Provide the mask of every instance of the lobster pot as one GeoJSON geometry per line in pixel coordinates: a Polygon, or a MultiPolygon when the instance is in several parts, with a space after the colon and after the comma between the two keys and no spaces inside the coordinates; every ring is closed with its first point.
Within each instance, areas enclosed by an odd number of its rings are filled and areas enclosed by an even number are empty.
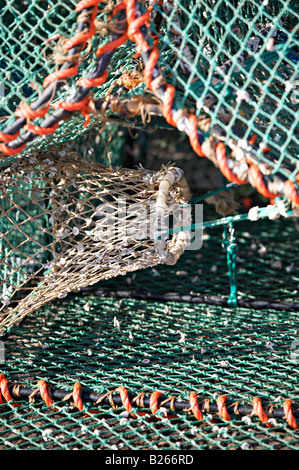
{"type": "Polygon", "coordinates": [[[190,231],[177,231],[171,238],[167,237],[169,225],[191,224],[182,205],[190,199],[191,195],[182,171],[177,168],[166,166],[156,172],[140,168],[134,170],[106,167],[73,154],[47,151],[41,154],[32,154],[1,171],[1,286],[1,332],[37,308],[51,300],[64,297],[70,292],[119,275],[160,264],[175,264],[190,241],[190,231]]]}

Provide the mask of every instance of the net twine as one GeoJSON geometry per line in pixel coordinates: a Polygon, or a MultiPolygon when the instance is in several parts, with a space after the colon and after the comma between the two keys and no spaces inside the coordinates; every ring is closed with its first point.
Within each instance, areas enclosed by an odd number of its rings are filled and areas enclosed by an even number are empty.
{"type": "MultiPolygon", "coordinates": [[[[138,417],[133,412],[133,405],[138,408],[143,408],[147,407],[146,399],[148,406],[152,415],[157,415],[159,409],[166,410],[166,415],[169,419],[177,417],[170,415],[168,409],[174,412],[180,410],[191,412],[198,421],[205,421],[203,414],[218,414],[223,420],[228,422],[232,420],[227,408],[229,408],[232,415],[237,416],[257,416],[262,423],[269,428],[274,428],[274,425],[268,423],[270,417],[274,416],[284,418],[291,429],[295,430],[299,429],[294,413],[298,416],[298,410],[294,410],[294,405],[290,399],[283,400],[283,409],[276,409],[273,404],[263,405],[259,397],[253,397],[251,405],[240,406],[240,402],[231,403],[228,405],[225,404],[229,398],[225,395],[221,395],[217,398],[215,406],[210,399],[204,398],[198,403],[199,396],[194,392],[189,392],[189,399],[182,400],[179,396],[173,396],[165,398],[164,394],[160,391],[152,391],[148,400],[144,391],[132,397],[125,386],[119,386],[107,393],[97,394],[93,392],[86,392],[83,399],[83,387],[79,382],[75,382],[71,392],[58,389],[52,390],[45,380],[38,380],[37,387],[33,391],[24,389],[21,384],[8,385],[8,381],[2,373],[0,373],[0,404],[4,404],[2,396],[7,403],[13,402],[14,398],[28,398],[31,403],[37,395],[51,408],[54,403],[54,399],[65,401],[73,400],[72,405],[83,413],[84,407],[83,401],[90,401],[97,406],[108,402],[113,409],[117,409],[121,404],[133,419],[138,417]],[[116,401],[116,396],[112,396],[118,392],[120,398],[116,401]]],[[[12,406],[18,406],[18,403],[12,403],[12,406]]]]}
{"type": "MultiPolygon", "coordinates": [[[[167,123],[186,133],[189,137],[191,146],[197,155],[211,159],[230,182],[241,184],[249,182],[266,198],[273,198],[277,196],[286,196],[295,206],[299,206],[299,193],[295,180],[285,178],[277,171],[270,176],[253,153],[256,137],[255,135],[249,141],[231,139],[227,142],[231,149],[230,155],[226,154],[223,135],[219,135],[217,125],[208,128],[209,139],[201,129],[201,119],[187,110],[178,110],[175,106],[175,88],[164,79],[159,66],[160,53],[155,39],[152,46],[149,41],[153,38],[149,30],[149,24],[153,10],[153,4],[144,10],[144,3],[133,0],[125,0],[114,7],[112,17],[117,16],[120,23],[127,22],[126,28],[117,33],[108,44],[99,48],[96,53],[97,58],[109,54],[129,39],[135,43],[144,63],[144,81],[147,88],[153,92],[162,102],[161,109],[167,123]]],[[[107,70],[104,71],[100,60],[94,74],[86,79],[82,78],[78,81],[79,89],[75,97],[68,101],[59,101],[54,104],[54,109],[60,111],[40,126],[26,124],[27,134],[16,140],[11,139],[17,135],[12,129],[3,131],[2,136],[7,142],[0,145],[0,150],[7,155],[15,155],[24,150],[27,142],[35,138],[36,134],[44,136],[57,131],[59,120],[69,117],[69,113],[80,111],[86,120],[84,126],[88,125],[90,120],[89,113],[95,114],[97,109],[109,109],[107,103],[99,102],[95,104],[88,94],[92,87],[102,85],[107,79],[107,70]]],[[[79,14],[78,23],[82,27],[80,18],[90,19],[87,32],[79,29],[75,37],[66,42],[63,49],[68,52],[79,45],[82,49],[95,33],[95,21],[99,2],[95,0],[83,0],[76,5],[76,10],[79,14]]],[[[262,46],[261,36],[270,36],[274,45],[277,29],[269,25],[260,29],[259,34],[251,38],[247,43],[247,50],[238,55],[238,63],[242,63],[262,46]]],[[[74,74],[74,66],[71,60],[65,68],[49,75],[44,82],[45,86],[61,80],[61,73],[66,78],[65,74],[74,74]]],[[[23,118],[24,125],[24,117],[32,119],[48,112],[50,104],[40,110],[33,110],[27,105],[15,112],[23,118]]],[[[214,79],[214,86],[223,83],[223,77],[231,67],[234,62],[230,59],[218,69],[214,79]]],[[[175,11],[171,31],[178,45],[182,44],[180,34],[180,20],[175,11]]],[[[194,58],[187,44],[184,48],[186,56],[181,66],[186,74],[190,72],[185,62],[194,58]]],[[[269,147],[264,147],[262,152],[269,161],[275,162],[269,147]]],[[[172,2],[163,2],[164,12],[173,13],[174,9],[172,2]]],[[[123,113],[128,107],[123,105],[116,106],[115,100],[111,110],[123,113]]],[[[214,110],[217,103],[213,98],[210,102],[210,111],[214,110]]],[[[244,93],[236,100],[248,100],[244,93]]],[[[141,107],[136,107],[135,112],[142,112],[141,107]]],[[[244,132],[240,128],[237,133],[244,132]]],[[[225,111],[222,117],[225,121],[225,111]]]]}
{"type": "MultiPolygon", "coordinates": [[[[0,172],[0,183],[5,184],[2,188],[2,222],[1,245],[4,256],[2,260],[3,274],[0,285],[2,299],[0,332],[18,322],[29,313],[55,298],[62,298],[70,292],[106,279],[159,264],[175,264],[191,241],[190,231],[180,231],[168,239],[160,235],[167,232],[167,217],[172,213],[174,204],[186,203],[190,200],[191,194],[181,169],[165,165],[158,173],[141,168],[134,170],[106,167],[73,154],[55,153],[48,152],[24,159],[0,172]],[[21,181],[31,180],[30,189],[21,189],[21,181]],[[33,208],[38,212],[32,217],[33,208]],[[16,302],[16,307],[10,307],[16,302]],[[15,240],[12,244],[11,237],[15,240]]],[[[181,210],[172,216],[181,227],[181,210]]],[[[184,223],[191,224],[191,215],[185,216],[184,223]]]]}

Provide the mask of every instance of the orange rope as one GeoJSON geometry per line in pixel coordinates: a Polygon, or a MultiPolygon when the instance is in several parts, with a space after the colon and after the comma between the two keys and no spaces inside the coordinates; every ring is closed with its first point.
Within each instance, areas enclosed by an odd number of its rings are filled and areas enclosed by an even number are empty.
{"type": "Polygon", "coordinates": [[[116,5],[113,10],[111,17],[108,18],[111,19],[116,15],[116,13],[122,10],[126,9],[126,3],[127,2],[123,1],[122,2],[116,5]]]}
{"type": "Polygon", "coordinates": [[[55,132],[57,129],[59,125],[59,123],[56,123],[54,126],[46,128],[43,128],[39,126],[31,124],[28,124],[24,126],[24,129],[34,134],[44,136],[49,135],[55,132]]]}
{"type": "Polygon", "coordinates": [[[203,416],[199,407],[197,400],[197,394],[194,392],[190,392],[189,397],[189,398],[191,409],[194,415],[197,420],[203,420],[203,416]]]}
{"type": "Polygon", "coordinates": [[[20,131],[14,134],[8,134],[1,131],[0,132],[0,140],[4,142],[8,143],[14,140],[19,136],[20,132],[20,131]]]}
{"type": "Polygon", "coordinates": [[[73,112],[76,111],[81,111],[82,108],[87,105],[89,101],[89,97],[85,97],[84,99],[78,102],[74,102],[60,101],[54,103],[53,106],[53,107],[55,110],[61,108],[65,110],[73,112]]]}
{"type": "Polygon", "coordinates": [[[231,418],[228,412],[226,407],[225,402],[227,400],[227,396],[225,395],[221,395],[217,400],[218,411],[220,415],[224,420],[229,421],[231,420],[231,418]]]}
{"type": "Polygon", "coordinates": [[[82,0],[78,2],[75,8],[75,11],[78,13],[85,9],[90,8],[94,6],[97,6],[100,2],[100,0],[82,0]]]}
{"type": "Polygon", "coordinates": [[[20,117],[27,119],[32,120],[36,118],[40,118],[44,117],[47,112],[49,111],[50,107],[50,105],[46,106],[43,108],[38,110],[34,110],[29,106],[23,103],[22,108],[15,109],[17,110],[14,113],[15,116],[20,117]]]}
{"type": "Polygon", "coordinates": [[[225,148],[225,143],[221,142],[217,144],[216,151],[216,155],[217,161],[219,168],[224,176],[228,179],[227,180],[233,183],[240,184],[245,184],[248,182],[245,180],[241,180],[235,175],[234,174],[228,166],[225,148]]]}
{"type": "Polygon", "coordinates": [[[200,145],[197,133],[197,120],[196,115],[192,114],[190,114],[188,119],[189,121],[189,137],[190,143],[192,147],[196,154],[202,157],[206,157],[202,150],[201,145],[200,145]]]}
{"type": "MultiPolygon", "coordinates": [[[[99,0],[81,0],[76,6],[75,8],[78,13],[85,9],[94,7],[91,17],[89,32],[80,34],[66,41],[63,47],[64,52],[81,43],[84,49],[86,42],[96,33],[95,20],[97,15],[99,0]]],[[[59,70],[48,75],[43,82],[43,87],[45,88],[55,81],[58,80],[64,80],[78,74],[78,64],[71,67],[64,70],[59,70]]],[[[39,110],[32,110],[28,105],[23,105],[22,108],[18,108],[14,113],[16,117],[20,117],[31,120],[44,117],[51,107],[49,105],[39,110]]],[[[53,126],[48,128],[43,128],[36,126],[27,125],[26,130],[39,135],[48,135],[53,133],[58,128],[58,123],[53,126]]],[[[18,148],[12,149],[4,144],[0,144],[0,152],[1,152],[7,155],[15,155],[25,150],[26,144],[19,146],[18,148]]],[[[4,142],[8,143],[18,138],[19,132],[13,135],[7,134],[0,132],[0,139],[4,142]]],[[[81,102],[80,110],[86,119],[85,126],[89,123],[89,116],[85,104],[81,102]]],[[[102,81],[99,80],[93,84],[102,84],[102,81]]]]}
{"type": "MultiPolygon", "coordinates": [[[[96,32],[95,21],[97,15],[99,0],[81,0],[76,6],[75,8],[78,13],[85,9],[94,7],[91,16],[89,30],[87,33],[81,33],[66,41],[63,47],[63,51],[66,52],[78,44],[82,44],[82,49],[84,48],[87,42],[96,32]]],[[[43,82],[43,87],[46,88],[52,83],[57,80],[65,80],[68,78],[72,77],[78,73],[78,66],[77,64],[64,70],[58,70],[48,75],[43,82]]],[[[44,117],[50,107],[49,105],[40,110],[32,110],[30,106],[24,104],[22,107],[17,109],[14,113],[16,117],[21,117],[30,120],[44,117]]],[[[35,134],[46,136],[53,133],[58,128],[58,123],[53,126],[48,128],[42,128],[39,126],[35,126],[27,125],[25,129],[35,134]]],[[[0,152],[9,155],[15,155],[22,152],[25,148],[26,144],[19,146],[18,148],[12,149],[4,144],[0,144],[0,152]]],[[[0,131],[0,140],[7,143],[11,142],[17,138],[19,134],[19,132],[13,135],[7,134],[0,131]]],[[[86,103],[81,104],[81,113],[85,116],[86,120],[84,126],[88,124],[90,120],[86,103]]],[[[92,86],[96,86],[103,83],[102,78],[94,81],[92,86]]]]}
{"type": "MultiPolygon", "coordinates": [[[[256,414],[262,423],[267,423],[268,419],[268,418],[262,406],[262,405],[261,401],[259,397],[254,397],[252,401],[253,407],[253,414],[256,414]]],[[[266,424],[267,427],[274,427],[270,424],[266,424]]]]}
{"type": "Polygon", "coordinates": [[[82,33],[79,35],[69,39],[64,43],[63,48],[63,52],[66,52],[75,46],[79,44],[83,44],[82,48],[84,48],[84,43],[85,43],[91,38],[92,38],[95,33],[96,29],[94,25],[93,25],[88,32],[84,33],[82,33]]]}
{"type": "Polygon", "coordinates": [[[158,391],[154,392],[153,392],[150,397],[150,409],[152,413],[152,414],[156,414],[156,413],[158,409],[158,399],[161,395],[162,397],[162,392],[158,391]]]}
{"type": "Polygon", "coordinates": [[[7,402],[12,401],[13,399],[9,391],[8,384],[8,382],[6,378],[4,376],[1,381],[1,393],[4,398],[6,401],[7,402]]]}
{"type": "Polygon", "coordinates": [[[152,90],[151,84],[153,71],[158,61],[159,57],[159,51],[157,46],[155,46],[151,52],[151,53],[147,62],[144,69],[144,81],[146,86],[151,90],[152,90]]]}
{"type": "MultiPolygon", "coordinates": [[[[78,13],[85,9],[94,7],[91,17],[89,31],[86,33],[79,34],[72,38],[66,41],[63,47],[64,53],[80,43],[84,49],[86,42],[96,33],[95,20],[97,15],[99,0],[82,0],[77,4],[75,8],[78,13]]],[[[91,121],[89,116],[90,110],[89,105],[90,99],[87,97],[76,103],[71,103],[60,101],[53,104],[54,109],[62,108],[69,111],[80,111],[85,118],[84,128],[91,121]]],[[[78,74],[78,64],[76,64],[64,70],[58,70],[48,75],[43,82],[44,89],[56,80],[65,80],[78,74]]],[[[15,116],[31,120],[44,117],[51,107],[49,105],[40,110],[33,110],[28,105],[24,105],[15,111],[15,116]]],[[[106,70],[102,76],[94,79],[82,78],[77,82],[78,86],[84,86],[88,88],[102,85],[106,81],[108,74],[106,70]]],[[[98,49],[96,53],[98,57],[105,53],[114,49],[125,42],[128,37],[125,32],[121,37],[98,49]]],[[[44,136],[52,134],[58,127],[58,123],[53,126],[45,128],[28,124],[24,127],[28,131],[38,135],[44,136]]],[[[9,155],[15,155],[25,150],[26,144],[22,145],[17,148],[13,149],[4,144],[0,144],[0,152],[9,155]]],[[[11,142],[17,138],[19,133],[12,135],[0,132],[0,140],[7,143],[11,142]]],[[[126,8],[125,2],[114,7],[114,14],[120,10],[126,8]]]]}
{"type": "Polygon", "coordinates": [[[77,84],[78,86],[90,88],[102,85],[106,80],[108,75],[108,71],[105,71],[103,75],[100,77],[94,79],[84,78],[80,78],[77,82],[77,84]]]}
{"type": "Polygon", "coordinates": [[[248,176],[250,176],[251,182],[252,185],[256,187],[256,188],[259,192],[261,194],[266,198],[274,198],[277,196],[276,195],[270,192],[267,187],[264,181],[261,173],[257,165],[253,164],[249,168],[248,172],[248,176]]]}
{"type": "Polygon", "coordinates": [[[299,429],[299,427],[294,416],[291,408],[292,402],[290,399],[288,399],[284,401],[283,407],[285,414],[286,420],[290,427],[296,430],[299,429]]]}
{"type": "MultiPolygon", "coordinates": [[[[128,37],[138,45],[141,51],[148,51],[150,47],[144,38],[140,30],[141,27],[149,21],[149,10],[137,19],[135,10],[136,0],[125,0],[128,26],[128,37]]],[[[216,148],[216,156],[219,168],[225,177],[231,182],[238,184],[246,184],[247,180],[241,180],[235,176],[229,167],[228,167],[224,143],[220,142],[216,148]]],[[[276,196],[269,191],[263,180],[262,174],[256,165],[251,165],[247,173],[252,179],[253,184],[263,196],[270,199],[276,196]]],[[[151,86],[153,71],[159,59],[159,52],[155,44],[144,68],[144,82],[148,89],[152,90],[152,84],[151,86]]],[[[163,115],[168,123],[177,127],[172,117],[172,107],[175,94],[175,88],[167,83],[163,106],[163,115]]],[[[197,126],[197,120],[195,114],[189,115],[189,128],[190,126],[189,137],[190,143],[194,151],[201,157],[205,157],[198,139],[197,126]]],[[[285,193],[295,204],[299,205],[299,195],[293,182],[287,181],[285,184],[285,193]]],[[[253,145],[257,137],[255,134],[249,141],[249,145],[253,145]]],[[[262,150],[264,152],[271,151],[268,147],[262,150]]]]}
{"type": "Polygon", "coordinates": [[[4,144],[1,143],[0,146],[0,152],[7,155],[13,156],[17,154],[22,152],[25,149],[26,145],[27,144],[24,144],[14,149],[13,149],[9,147],[4,144]]]}
{"type": "Polygon", "coordinates": [[[81,384],[79,382],[75,382],[73,388],[73,397],[74,403],[76,407],[79,411],[83,411],[83,403],[81,398],[82,388],[81,384]]]}
{"type": "MultiPolygon", "coordinates": [[[[95,22],[98,10],[98,5],[100,2],[100,0],[81,0],[75,7],[76,12],[79,13],[83,10],[89,8],[94,7],[90,20],[90,24],[89,29],[86,33],[80,33],[69,39],[64,43],[63,48],[63,52],[66,52],[75,46],[82,44],[82,50],[84,49],[88,40],[92,38],[96,31],[95,22]]],[[[45,88],[55,81],[58,80],[64,80],[71,77],[76,75],[78,72],[78,66],[77,64],[72,67],[68,68],[64,70],[59,70],[50,74],[44,79],[43,86],[45,88]]]]}
{"type": "Polygon", "coordinates": [[[284,192],[285,194],[294,204],[299,205],[299,195],[294,182],[290,180],[287,180],[284,184],[284,192]]]}
{"type": "MultiPolygon", "coordinates": [[[[257,415],[261,422],[272,428],[273,426],[268,423],[268,418],[263,408],[259,397],[254,397],[252,401],[253,409],[252,414],[257,415]]],[[[292,411],[292,402],[290,399],[286,399],[283,405],[286,421],[291,428],[295,430],[299,429],[298,425],[292,411]]],[[[12,401],[13,399],[9,391],[8,382],[3,373],[0,373],[0,405],[4,403],[2,397],[8,402],[12,401]]],[[[81,396],[82,392],[82,386],[79,382],[75,382],[73,386],[72,396],[74,401],[74,404],[79,411],[83,411],[83,404],[81,396]]],[[[191,409],[196,419],[200,421],[203,420],[203,416],[199,407],[196,392],[189,392],[189,400],[191,409]]],[[[51,398],[48,391],[46,380],[39,380],[37,384],[42,399],[48,406],[52,406],[54,402],[51,398]]],[[[131,413],[133,409],[132,405],[130,402],[127,389],[123,386],[119,386],[114,391],[119,393],[124,407],[127,412],[131,413]]],[[[227,395],[221,395],[217,400],[218,411],[220,415],[224,420],[228,421],[232,420],[227,410],[225,403],[227,399],[227,395]]],[[[154,391],[150,397],[150,409],[152,414],[156,414],[158,410],[158,400],[163,394],[159,391],[154,391]]],[[[17,404],[12,406],[18,406],[17,404]]]]}
{"type": "Polygon", "coordinates": [[[136,42],[139,47],[140,51],[144,52],[148,51],[150,47],[146,40],[144,39],[143,35],[140,30],[141,27],[148,22],[150,15],[148,11],[138,18],[136,20],[135,5],[135,0],[126,0],[126,5],[127,3],[126,9],[128,25],[128,36],[132,41],[136,42]]]}
{"type": "Polygon", "coordinates": [[[62,109],[73,112],[78,111],[80,111],[83,116],[85,119],[84,127],[86,127],[90,121],[89,112],[89,104],[90,98],[87,96],[82,100],[78,102],[73,103],[65,101],[59,101],[53,104],[53,108],[56,109],[62,108],[62,109]]]}
{"type": "MultiPolygon", "coordinates": [[[[95,22],[95,21],[97,14],[98,9],[97,5],[100,1],[95,1],[96,4],[91,16],[90,24],[90,28],[88,32],[84,33],[81,33],[69,39],[64,43],[63,48],[63,52],[66,52],[75,46],[79,44],[82,44],[82,49],[84,49],[86,44],[88,40],[92,38],[96,31],[95,22]]],[[[86,7],[80,9],[79,11],[81,11],[86,7]]]]}
{"type": "Polygon", "coordinates": [[[59,70],[50,74],[44,79],[43,86],[45,88],[51,84],[53,82],[57,80],[64,80],[73,76],[75,76],[78,72],[78,66],[76,65],[74,66],[64,70],[59,70]]]}
{"type": "Polygon", "coordinates": [[[163,115],[168,123],[173,126],[176,127],[176,123],[174,121],[172,117],[172,106],[175,94],[175,89],[172,85],[168,84],[166,86],[166,91],[165,91],[163,107],[162,111],[163,115]]]}
{"type": "Polygon", "coordinates": [[[130,413],[131,412],[133,408],[130,402],[127,390],[124,386],[120,386],[115,389],[115,391],[119,392],[123,405],[126,411],[130,413]]]}
{"type": "MultiPolygon", "coordinates": [[[[149,11],[148,11],[136,20],[135,6],[136,0],[126,0],[127,8],[128,35],[131,40],[136,42],[140,49],[147,52],[150,47],[143,37],[140,28],[149,20],[149,11]]],[[[167,122],[172,126],[177,127],[176,123],[172,117],[172,108],[175,95],[175,88],[171,85],[167,83],[166,88],[162,112],[167,122]]],[[[151,83],[153,71],[157,63],[159,56],[158,46],[154,45],[144,70],[144,79],[146,86],[150,89],[152,89],[151,83]]],[[[197,122],[195,114],[189,117],[190,131],[189,135],[190,143],[195,152],[200,156],[205,156],[201,149],[197,134],[197,122]]]]}
{"type": "Polygon", "coordinates": [[[8,382],[4,375],[5,374],[0,373],[0,404],[3,404],[2,395],[6,402],[13,400],[10,394],[8,386],[8,382]]]}
{"type": "Polygon", "coordinates": [[[250,146],[253,146],[255,141],[256,141],[257,137],[257,135],[253,135],[249,141],[250,142],[248,142],[250,146]]]}
{"type": "Polygon", "coordinates": [[[50,397],[47,389],[47,385],[45,381],[46,380],[39,380],[37,384],[38,387],[42,398],[48,406],[52,406],[53,402],[53,401],[50,397]]]}
{"type": "Polygon", "coordinates": [[[99,47],[96,53],[97,58],[98,57],[106,53],[115,49],[127,41],[128,37],[127,33],[124,33],[124,34],[115,40],[101,47],[99,47]]]}
{"type": "MultiPolygon", "coordinates": [[[[1,372],[0,374],[0,386],[2,381],[5,377],[1,372]]],[[[4,403],[2,399],[2,395],[0,392],[0,405],[2,405],[4,403]]]]}

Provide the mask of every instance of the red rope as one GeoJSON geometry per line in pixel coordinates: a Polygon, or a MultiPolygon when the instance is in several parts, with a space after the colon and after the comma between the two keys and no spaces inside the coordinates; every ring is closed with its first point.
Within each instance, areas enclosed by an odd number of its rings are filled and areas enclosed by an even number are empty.
{"type": "Polygon", "coordinates": [[[156,414],[156,413],[158,409],[158,400],[161,395],[162,397],[162,392],[158,391],[156,391],[152,393],[150,397],[150,409],[152,414],[156,414]]]}
{"type": "Polygon", "coordinates": [[[5,374],[0,373],[0,404],[3,404],[2,395],[6,402],[9,402],[13,400],[10,394],[8,386],[8,382],[4,375],[5,374]]]}
{"type": "Polygon", "coordinates": [[[225,148],[225,143],[221,142],[217,144],[216,151],[216,155],[217,161],[219,168],[224,176],[228,179],[227,180],[233,183],[240,184],[245,184],[248,182],[245,180],[241,180],[235,175],[234,174],[228,166],[228,165],[225,148]]]}
{"type": "Polygon", "coordinates": [[[189,397],[189,398],[191,409],[194,415],[197,420],[203,420],[203,416],[199,407],[197,400],[197,394],[194,392],[190,392],[189,397]]]}
{"type": "Polygon", "coordinates": [[[97,58],[98,57],[106,53],[115,49],[127,41],[128,37],[127,33],[124,33],[124,34],[115,40],[101,47],[99,47],[96,53],[97,58]]]}
{"type": "Polygon", "coordinates": [[[64,80],[71,77],[76,75],[78,72],[78,66],[76,65],[74,66],[64,70],[59,70],[50,74],[44,79],[43,86],[45,88],[55,81],[58,80],[64,80]]]}
{"type": "Polygon", "coordinates": [[[18,108],[13,114],[17,117],[21,117],[30,120],[32,120],[36,118],[41,118],[45,116],[45,114],[49,111],[50,107],[50,105],[44,107],[44,108],[37,110],[32,110],[30,106],[26,105],[23,105],[22,108],[18,108]]]}
{"type": "Polygon", "coordinates": [[[228,412],[226,407],[225,402],[227,400],[227,396],[225,395],[221,395],[217,400],[218,411],[220,415],[224,420],[229,421],[231,420],[231,418],[228,412]]]}
{"type": "Polygon", "coordinates": [[[123,405],[126,411],[130,413],[131,412],[133,408],[130,402],[127,390],[124,386],[121,386],[117,388],[116,387],[115,391],[119,392],[123,405]]]}
{"type": "Polygon", "coordinates": [[[6,155],[8,155],[12,156],[16,155],[24,150],[26,146],[26,144],[24,144],[14,149],[11,148],[2,143],[0,145],[0,152],[6,155]]]}
{"type": "Polygon", "coordinates": [[[197,120],[196,115],[192,114],[190,114],[188,119],[189,123],[189,137],[190,143],[195,153],[201,157],[205,157],[205,155],[202,150],[198,137],[197,130],[197,120]]]}
{"type": "Polygon", "coordinates": [[[258,190],[260,194],[261,194],[266,198],[270,198],[276,197],[276,195],[270,192],[267,187],[264,181],[261,173],[257,165],[253,164],[249,168],[248,172],[248,176],[250,179],[251,184],[258,190]]]}
{"type": "Polygon", "coordinates": [[[59,123],[56,123],[54,126],[46,128],[43,128],[39,126],[31,124],[28,124],[24,126],[24,129],[34,134],[44,136],[49,135],[55,132],[57,129],[59,125],[59,123]]]}
{"type": "Polygon", "coordinates": [[[46,380],[39,380],[37,384],[38,387],[41,395],[41,397],[45,403],[49,406],[52,406],[53,402],[53,401],[50,397],[47,389],[47,385],[45,381],[46,380]]]}
{"type": "Polygon", "coordinates": [[[299,205],[299,195],[294,182],[290,180],[287,180],[284,184],[284,193],[295,205],[299,205]]]}
{"type": "Polygon", "coordinates": [[[151,81],[152,83],[152,77],[153,71],[158,61],[159,57],[159,52],[158,47],[155,46],[151,52],[151,53],[147,62],[144,69],[144,81],[146,86],[151,90],[152,90],[151,81]]]}
{"type": "MultiPolygon", "coordinates": [[[[259,397],[254,397],[252,401],[253,407],[253,413],[256,414],[262,423],[266,423],[268,422],[268,418],[262,406],[262,405],[261,401],[259,397]]],[[[274,427],[270,424],[266,424],[267,427],[274,427]]]]}
{"type": "Polygon", "coordinates": [[[83,403],[81,398],[82,388],[81,384],[79,382],[75,382],[73,388],[73,397],[74,403],[76,407],[79,411],[83,411],[83,403]]]}
{"type": "Polygon", "coordinates": [[[90,88],[99,86],[103,84],[106,80],[108,75],[108,73],[106,70],[103,75],[100,77],[94,79],[84,78],[80,78],[77,82],[77,84],[78,86],[90,88]]]}
{"type": "Polygon", "coordinates": [[[4,142],[8,143],[14,140],[19,136],[20,132],[20,131],[14,134],[8,134],[1,131],[0,132],[0,140],[4,142]]]}
{"type": "Polygon", "coordinates": [[[73,112],[78,111],[80,111],[83,116],[85,119],[84,127],[86,127],[90,121],[89,112],[89,106],[90,98],[87,96],[82,100],[78,102],[73,102],[75,103],[64,101],[59,101],[53,104],[53,108],[56,109],[62,108],[62,109],[73,112]]]}
{"type": "Polygon", "coordinates": [[[284,401],[283,408],[285,413],[285,417],[289,426],[295,430],[299,429],[299,427],[294,416],[291,408],[292,402],[290,399],[288,399],[284,401]]]}
{"type": "Polygon", "coordinates": [[[175,93],[175,89],[172,85],[168,84],[166,86],[166,91],[165,91],[163,107],[162,111],[163,115],[168,123],[173,126],[176,127],[176,123],[174,121],[172,117],[172,106],[174,99],[175,93]]]}

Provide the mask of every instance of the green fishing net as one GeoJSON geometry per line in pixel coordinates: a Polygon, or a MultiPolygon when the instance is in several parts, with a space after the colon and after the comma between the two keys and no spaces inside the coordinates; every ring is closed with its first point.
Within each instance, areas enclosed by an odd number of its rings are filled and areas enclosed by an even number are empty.
{"type": "MultiPolygon", "coordinates": [[[[283,410],[284,399],[290,399],[298,422],[298,393],[297,316],[299,300],[298,223],[296,218],[285,216],[289,207],[280,211],[278,220],[272,220],[269,202],[247,184],[232,191],[240,207],[236,215],[221,218],[213,206],[204,200],[203,248],[197,251],[187,251],[175,266],[159,266],[102,282],[43,307],[27,317],[0,346],[1,370],[10,385],[19,385],[28,390],[18,400],[16,389],[13,403],[0,404],[0,449],[108,449],[112,450],[298,449],[298,432],[287,424],[283,410]],[[28,402],[40,378],[57,390],[71,392],[74,382],[80,382],[87,393],[106,394],[123,385],[135,397],[142,392],[148,397],[158,389],[166,400],[174,396],[186,402],[186,408],[160,409],[154,417],[148,406],[138,408],[137,420],[127,413],[121,403],[84,401],[84,414],[66,401],[55,399],[54,408],[50,408],[37,396],[28,402]],[[203,422],[196,421],[187,400],[191,390],[197,393],[199,402],[209,400],[211,410],[205,410],[203,422]],[[252,414],[252,400],[256,395],[261,399],[272,427],[268,427],[252,414]],[[215,410],[216,399],[222,394],[226,395],[232,421],[224,421],[215,410]],[[261,207],[263,217],[247,216],[248,205],[261,207]],[[249,407],[246,413],[238,414],[235,405],[249,407]]],[[[298,171],[298,6],[296,1],[214,0],[175,0],[154,3],[149,27],[160,53],[160,64],[164,77],[176,88],[175,104],[178,109],[186,108],[204,119],[228,142],[248,141],[257,135],[255,158],[271,178],[276,175],[295,182],[298,171]],[[263,152],[265,148],[271,148],[271,154],[263,152]]],[[[170,161],[182,169],[196,198],[228,183],[210,161],[197,157],[184,133],[167,124],[160,112],[126,117],[108,108],[106,112],[91,116],[90,124],[84,128],[84,117],[77,113],[61,123],[54,134],[36,138],[22,153],[29,158],[32,152],[66,148],[105,165],[136,167],[139,163],[156,171],[170,161]]],[[[0,0],[1,45],[0,66],[0,131],[15,121],[14,112],[21,102],[32,104],[42,92],[43,79],[57,68],[53,56],[61,51],[60,40],[73,37],[77,24],[76,1],[0,0]]],[[[98,33],[93,37],[88,54],[82,54],[78,76],[67,79],[53,101],[66,100],[75,93],[77,77],[86,76],[96,67],[96,48],[109,42],[109,31],[105,28],[112,10],[98,14],[98,33]]],[[[109,87],[122,88],[117,81],[136,68],[136,48],[129,39],[116,50],[108,68],[108,79],[103,85],[92,90],[94,100],[105,100],[109,87]]],[[[8,223],[17,224],[37,214],[35,204],[21,203],[15,194],[14,204],[21,206],[8,223]]],[[[131,89],[122,90],[121,99],[145,96],[145,84],[141,81],[131,89]]],[[[7,205],[1,197],[1,235],[7,231],[7,205]]],[[[1,156],[0,166],[3,171],[17,160],[18,156],[1,156]]],[[[30,181],[24,180],[18,188],[29,194],[32,188],[30,181]]],[[[32,236],[40,241],[45,235],[32,227],[32,236]]],[[[0,238],[1,259],[9,249],[0,238]]],[[[18,246],[12,232],[10,246],[18,246]]]]}

